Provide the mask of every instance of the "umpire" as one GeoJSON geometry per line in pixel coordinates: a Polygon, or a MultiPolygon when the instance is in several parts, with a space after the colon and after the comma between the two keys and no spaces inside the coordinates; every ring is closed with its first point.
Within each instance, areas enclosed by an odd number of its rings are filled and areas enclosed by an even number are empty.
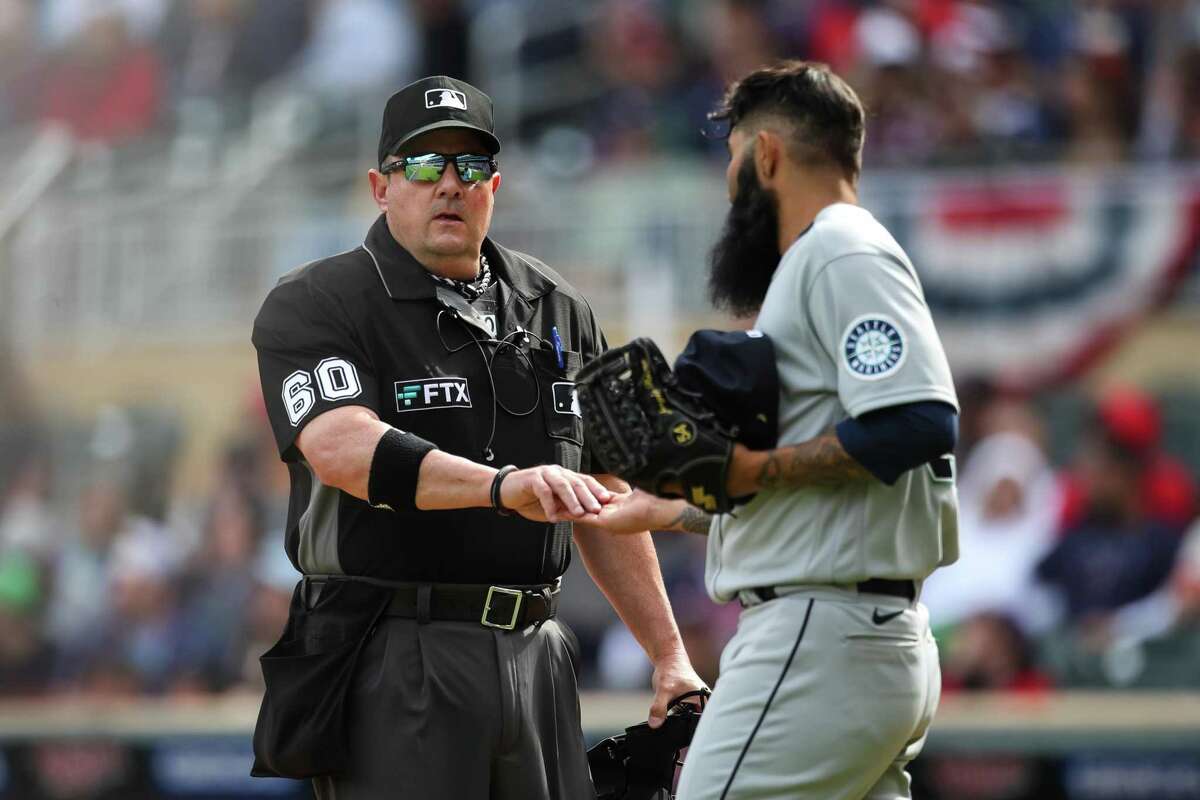
{"type": "Polygon", "coordinates": [[[273,431],[292,480],[285,549],[304,578],[297,587],[285,636],[262,658],[267,690],[255,735],[255,774],[313,778],[317,798],[345,800],[391,796],[493,800],[591,797],[575,677],[579,654],[574,634],[554,618],[561,576],[569,564],[572,535],[589,571],[655,664],[652,722],[664,715],[668,699],[703,685],[689,664],[670,612],[650,537],[617,539],[585,525],[614,496],[597,480],[575,400],[573,377],[582,364],[606,349],[604,337],[583,297],[545,264],[487,239],[499,176],[491,99],[472,85],[439,75],[414,82],[391,97],[384,111],[378,168],[368,172],[373,198],[382,212],[360,247],[301,267],[279,280],[254,321],[253,340],[273,431]]]}

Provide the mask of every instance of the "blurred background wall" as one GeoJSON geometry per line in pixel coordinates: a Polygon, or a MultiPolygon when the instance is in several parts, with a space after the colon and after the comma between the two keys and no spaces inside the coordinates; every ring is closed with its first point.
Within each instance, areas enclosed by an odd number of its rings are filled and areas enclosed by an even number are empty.
{"type": "MultiPolygon", "coordinates": [[[[1200,530],[1195,527],[1200,418],[1200,2],[1190,0],[311,0],[0,0],[0,697],[41,702],[154,699],[213,708],[225,697],[255,698],[258,654],[279,635],[295,575],[281,548],[287,483],[267,429],[248,331],[267,289],[290,268],[359,244],[375,213],[367,189],[385,97],[419,75],[444,73],[472,80],[495,99],[503,178],[492,236],[547,261],[588,296],[612,343],[651,334],[671,356],[694,328],[750,325],[715,315],[705,301],[706,254],[726,211],[724,143],[704,123],[727,82],[779,56],[826,60],[853,84],[870,110],[861,199],[913,256],[951,360],[963,405],[960,486],[964,558],[925,587],[942,645],[947,697],[987,689],[1052,698],[1074,689],[1192,691],[1200,682],[1200,530]]],[[[939,754],[918,761],[919,783],[930,797],[1200,797],[1197,699],[1185,694],[1191,737],[1139,757],[939,754]]],[[[104,741],[73,750],[52,737],[38,746],[21,744],[32,710],[0,720],[0,797],[133,797],[142,758],[104,741]]],[[[644,690],[650,667],[580,570],[572,568],[565,614],[584,644],[586,688],[644,690]]],[[[738,610],[709,603],[702,589],[703,540],[659,535],[661,564],[694,663],[710,680],[738,610]]],[[[304,791],[258,781],[209,795],[304,791]]],[[[173,796],[161,783],[144,796],[173,796]]]]}

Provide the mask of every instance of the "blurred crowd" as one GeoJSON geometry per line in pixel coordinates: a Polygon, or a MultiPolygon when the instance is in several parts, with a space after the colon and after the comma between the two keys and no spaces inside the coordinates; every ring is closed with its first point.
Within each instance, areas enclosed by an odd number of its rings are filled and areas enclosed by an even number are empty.
{"type": "Polygon", "coordinates": [[[246,123],[263,98],[293,91],[313,100],[322,120],[315,130],[378,121],[378,98],[419,75],[443,73],[468,78],[498,95],[519,83],[522,108],[504,113],[516,130],[500,130],[502,137],[612,160],[680,151],[715,152],[719,149],[700,129],[727,81],[778,57],[825,60],[850,79],[870,109],[867,163],[898,166],[1046,159],[1088,163],[1200,156],[1200,1],[1186,0],[633,0],[542,4],[504,0],[0,0],[0,126],[63,122],[83,139],[116,145],[181,130],[217,135],[246,123]],[[510,62],[493,58],[505,46],[511,51],[516,73],[495,74],[510,62]]]}
{"type": "MultiPolygon", "coordinates": [[[[503,137],[610,160],[722,149],[699,128],[727,81],[778,56],[826,60],[853,81],[870,109],[867,161],[879,165],[930,165],[1044,158],[1081,162],[1200,157],[1200,0],[989,0],[606,0],[593,3],[553,3],[544,20],[529,19],[517,58],[529,86],[556,87],[545,103],[529,102],[503,137]]],[[[281,633],[296,575],[281,547],[289,486],[256,394],[198,491],[171,491],[182,430],[139,409],[105,409],[65,443],[61,419],[52,426],[0,384],[0,696],[79,692],[107,695],[200,694],[259,686],[258,657],[281,633]]],[[[1200,436],[1173,441],[1164,408],[1146,392],[1120,388],[1091,397],[1065,427],[1042,398],[1020,398],[973,383],[965,386],[960,464],[961,561],[935,574],[922,590],[942,646],[946,690],[1200,686],[1200,527],[1196,520],[1200,436]]],[[[116,147],[184,129],[219,135],[246,123],[265,96],[300,91],[326,113],[320,128],[369,108],[373,136],[383,95],[422,73],[460,74],[491,88],[473,54],[487,38],[514,35],[488,0],[0,0],[0,128],[55,122],[67,125],[82,139],[116,147]]],[[[657,538],[664,575],[686,644],[701,675],[714,680],[720,651],[736,626],[738,608],[712,604],[703,588],[704,539],[660,534],[657,538]]],[[[576,563],[569,574],[563,614],[580,634],[586,687],[639,688],[649,684],[649,664],[576,563]]]]}
{"type": "Polygon", "coordinates": [[[214,469],[212,489],[199,499],[159,501],[171,479],[173,450],[129,409],[105,408],[80,436],[68,435],[69,425],[50,435],[24,424],[0,428],[0,697],[71,693],[120,698],[145,694],[185,696],[260,685],[257,657],[280,636],[297,576],[282,549],[287,493],[287,472],[279,460],[260,404],[255,404],[245,428],[230,439],[214,469]]]}
{"type": "MultiPolygon", "coordinates": [[[[201,494],[169,492],[175,450],[135,409],[106,409],[69,445],[24,423],[0,431],[0,696],[79,694],[121,698],[148,694],[181,697],[260,687],[258,656],[280,636],[296,575],[282,547],[288,483],[255,392],[201,494]]],[[[1067,416],[1074,424],[1063,438],[1062,413],[1047,415],[1044,403],[968,384],[962,388],[963,430],[959,477],[961,559],[931,576],[921,592],[940,640],[945,691],[988,689],[1040,691],[1055,687],[1200,688],[1200,520],[1197,516],[1196,457],[1184,439],[1171,440],[1160,403],[1144,391],[1120,387],[1090,398],[1067,416]],[[1052,434],[1058,433],[1057,458],[1051,454],[1052,434]]],[[[665,581],[687,647],[700,674],[714,681],[721,649],[736,627],[739,607],[711,603],[703,587],[705,539],[690,535],[656,534],[665,581]]],[[[649,685],[650,665],[576,562],[568,573],[561,612],[579,635],[583,657],[581,681],[586,688],[641,689],[649,685]]]]}
{"type": "Polygon", "coordinates": [[[1163,411],[1152,396],[1135,388],[1110,389],[1081,411],[1078,430],[1061,465],[1054,465],[1047,453],[1049,431],[1029,403],[1004,397],[972,398],[964,411],[968,433],[959,482],[961,558],[957,564],[934,573],[924,586],[923,597],[942,646],[944,688],[1036,691],[1050,687],[1196,688],[1200,681],[1200,533],[1195,476],[1189,466],[1168,452],[1163,411]]]}

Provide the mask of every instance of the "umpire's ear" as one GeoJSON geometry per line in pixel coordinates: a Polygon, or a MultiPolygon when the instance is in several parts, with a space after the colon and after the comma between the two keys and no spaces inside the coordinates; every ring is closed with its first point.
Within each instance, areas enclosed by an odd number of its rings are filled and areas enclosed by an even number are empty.
{"type": "Polygon", "coordinates": [[[783,140],[778,134],[766,127],[757,131],[753,151],[758,182],[766,188],[772,188],[782,167],[782,159],[786,157],[783,140]]]}

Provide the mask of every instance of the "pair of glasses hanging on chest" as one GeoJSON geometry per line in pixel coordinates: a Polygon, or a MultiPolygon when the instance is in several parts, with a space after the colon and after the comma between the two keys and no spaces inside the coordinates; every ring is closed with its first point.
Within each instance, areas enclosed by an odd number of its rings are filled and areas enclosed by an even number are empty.
{"type": "Polygon", "coordinates": [[[435,153],[427,153],[407,156],[383,166],[380,171],[385,175],[402,169],[406,180],[417,182],[436,182],[441,179],[449,163],[453,163],[460,179],[467,184],[481,183],[490,179],[497,171],[497,163],[490,155],[462,154],[451,155],[435,153]]]}

